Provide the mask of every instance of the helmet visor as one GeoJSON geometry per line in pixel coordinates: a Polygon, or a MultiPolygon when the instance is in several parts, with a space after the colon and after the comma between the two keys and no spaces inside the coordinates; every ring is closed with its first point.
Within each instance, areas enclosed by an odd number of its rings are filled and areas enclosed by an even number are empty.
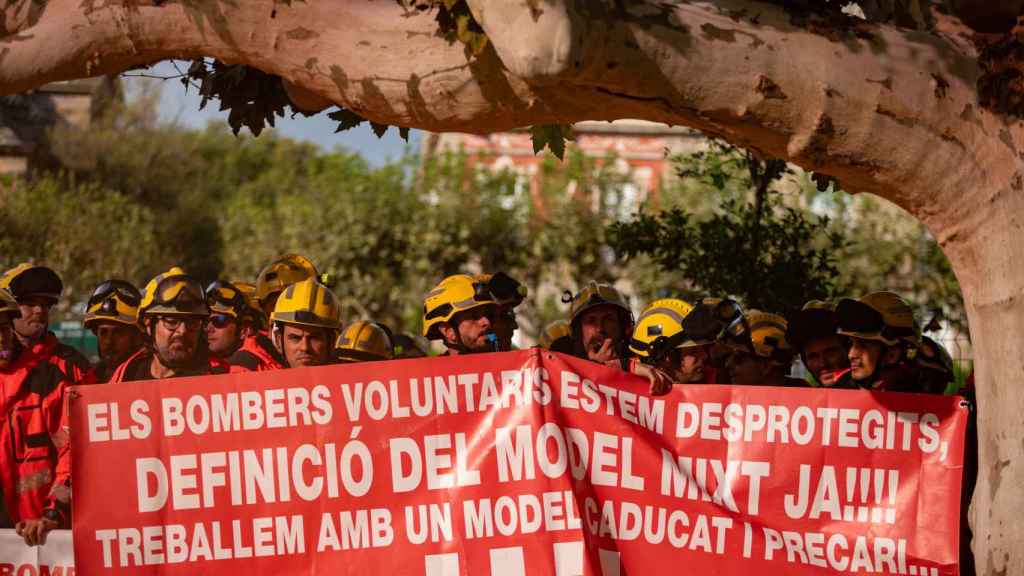
{"type": "Polygon", "coordinates": [[[131,307],[139,307],[141,300],[141,295],[136,288],[127,282],[119,280],[109,280],[102,283],[95,288],[88,301],[87,309],[92,309],[96,304],[109,299],[114,295],[122,302],[131,307]]]}
{"type": "Polygon", "coordinates": [[[208,312],[205,308],[205,298],[200,285],[190,277],[181,275],[165,277],[158,285],[154,295],[154,305],[171,308],[183,313],[207,314],[208,312]]]}
{"type": "Polygon", "coordinates": [[[244,294],[232,284],[220,281],[215,281],[208,286],[205,292],[207,302],[210,306],[218,305],[238,311],[243,310],[247,305],[244,294]]]}

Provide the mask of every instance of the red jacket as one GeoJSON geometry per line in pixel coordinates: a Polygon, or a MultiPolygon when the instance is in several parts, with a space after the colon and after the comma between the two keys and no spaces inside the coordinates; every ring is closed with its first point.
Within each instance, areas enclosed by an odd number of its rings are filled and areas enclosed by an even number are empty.
{"type": "Polygon", "coordinates": [[[228,360],[229,364],[243,367],[251,371],[260,371],[277,370],[285,368],[286,362],[280,355],[269,338],[263,332],[256,335],[248,337],[244,340],[242,345],[228,360]]]}
{"type": "MultiPolygon", "coordinates": [[[[115,370],[108,383],[112,384],[121,382],[147,380],[153,379],[150,367],[154,353],[148,348],[142,348],[130,357],[115,370]]],[[[178,373],[178,377],[250,372],[246,367],[232,365],[211,355],[207,354],[197,359],[194,366],[178,373]]]]}
{"type": "Polygon", "coordinates": [[[6,370],[0,371],[0,487],[7,512],[14,523],[24,520],[40,518],[45,510],[54,510],[62,527],[70,524],[70,452],[65,404],[65,389],[84,375],[83,367],[77,363],[78,352],[69,353],[70,348],[60,344],[51,333],[38,343],[21,351],[14,363],[6,370]]]}

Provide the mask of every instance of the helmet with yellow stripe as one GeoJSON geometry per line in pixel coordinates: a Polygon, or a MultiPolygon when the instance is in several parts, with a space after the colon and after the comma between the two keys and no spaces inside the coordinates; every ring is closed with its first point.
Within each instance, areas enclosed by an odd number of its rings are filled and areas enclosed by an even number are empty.
{"type": "Polygon", "coordinates": [[[63,290],[63,283],[55,271],[47,267],[25,262],[5,272],[0,276],[0,288],[7,289],[14,298],[20,302],[27,298],[34,297],[41,297],[55,304],[59,299],[63,290]]]}
{"type": "Polygon", "coordinates": [[[277,300],[274,310],[270,317],[271,322],[323,328],[338,331],[341,327],[339,302],[331,290],[312,277],[287,286],[277,300]]]}
{"type": "Polygon", "coordinates": [[[683,326],[684,319],[694,308],[688,303],[680,299],[666,298],[653,301],[643,310],[637,321],[629,347],[631,352],[646,362],[654,363],[682,343],[685,336],[683,326]]]}
{"type": "Polygon", "coordinates": [[[153,278],[145,287],[139,307],[139,316],[155,315],[168,316],[172,315],[191,316],[209,316],[209,311],[201,284],[183,271],[180,267],[175,266],[153,278]]]}
{"type": "Polygon", "coordinates": [[[558,348],[565,350],[567,346],[571,348],[568,342],[571,338],[571,330],[569,321],[562,319],[549,323],[539,338],[539,347],[549,350],[559,351],[558,348]]]}
{"type": "Polygon", "coordinates": [[[769,359],[785,364],[793,360],[794,351],[786,338],[788,323],[782,316],[757,310],[749,310],[743,317],[743,321],[727,332],[726,337],[726,344],[735,349],[750,353],[760,358],[769,359]]]}
{"type": "Polygon", "coordinates": [[[20,307],[15,299],[7,289],[0,288],[0,315],[6,315],[11,319],[20,318],[21,314],[20,307]]]}
{"type": "Polygon", "coordinates": [[[83,324],[87,328],[92,328],[100,322],[112,322],[132,326],[138,326],[139,312],[142,296],[136,287],[124,280],[112,279],[101,283],[94,290],[89,299],[83,324]]]}
{"type": "Polygon", "coordinates": [[[446,278],[427,294],[424,300],[423,325],[423,335],[430,340],[442,340],[441,325],[450,322],[456,314],[474,309],[483,306],[496,306],[498,303],[490,291],[489,283],[466,274],[457,274],[446,278]]]}
{"type": "MultiPolygon", "coordinates": [[[[271,304],[274,298],[291,285],[310,278],[319,279],[319,273],[311,260],[299,254],[291,253],[277,259],[265,267],[259,274],[256,284],[256,298],[265,309],[271,304]]],[[[268,315],[271,310],[267,310],[268,315]]]]}
{"type": "Polygon", "coordinates": [[[376,322],[364,321],[357,321],[347,326],[339,335],[335,345],[335,357],[342,362],[355,362],[389,360],[394,357],[394,347],[391,331],[385,326],[376,322]]]}

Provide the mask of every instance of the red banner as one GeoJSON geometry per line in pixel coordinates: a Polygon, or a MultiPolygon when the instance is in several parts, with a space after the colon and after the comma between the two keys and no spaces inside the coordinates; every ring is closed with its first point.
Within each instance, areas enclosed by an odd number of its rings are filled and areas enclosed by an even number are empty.
{"type": "Polygon", "coordinates": [[[646,381],[611,368],[539,350],[508,353],[374,363],[78,388],[72,405],[75,562],[80,573],[181,574],[205,573],[487,575],[597,575],[681,573],[712,574],[902,574],[932,576],[957,574],[959,498],[966,410],[957,398],[857,391],[704,385],[677,386],[669,396],[650,398],[646,381]]]}

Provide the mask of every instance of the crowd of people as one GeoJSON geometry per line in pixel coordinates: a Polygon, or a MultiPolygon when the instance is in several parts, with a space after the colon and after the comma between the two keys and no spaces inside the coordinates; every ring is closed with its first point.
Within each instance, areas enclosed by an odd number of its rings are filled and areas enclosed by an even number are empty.
{"type": "MultiPolygon", "coordinates": [[[[70,526],[71,470],[66,401],[68,386],[422,357],[430,355],[428,341],[441,341],[447,356],[511,350],[517,326],[516,309],[527,298],[527,288],[505,273],[448,276],[424,297],[422,335],[395,333],[382,323],[365,320],[342,324],[339,301],[309,258],[289,253],[266,266],[255,282],[217,281],[206,287],[177,266],[153,278],[141,291],[127,281],[112,279],[97,285],[87,303],[84,325],[97,336],[99,360],[94,364],[48,331],[49,312],[64,291],[60,275],[45,266],[24,263],[0,275],[0,399],[2,406],[0,481],[2,504],[0,527],[14,527],[30,546],[41,542],[50,529],[70,526]]],[[[674,297],[651,301],[636,318],[623,295],[611,285],[591,281],[575,294],[567,293],[568,315],[545,328],[540,346],[647,377],[652,395],[667,394],[675,384],[706,383],[792,387],[813,385],[789,374],[798,356],[817,386],[942,394],[955,377],[952,358],[939,344],[921,334],[911,306],[897,294],[883,291],[832,302],[812,301],[788,318],[770,312],[744,309],[733,299],[707,297],[692,304],[674,297]]]]}

